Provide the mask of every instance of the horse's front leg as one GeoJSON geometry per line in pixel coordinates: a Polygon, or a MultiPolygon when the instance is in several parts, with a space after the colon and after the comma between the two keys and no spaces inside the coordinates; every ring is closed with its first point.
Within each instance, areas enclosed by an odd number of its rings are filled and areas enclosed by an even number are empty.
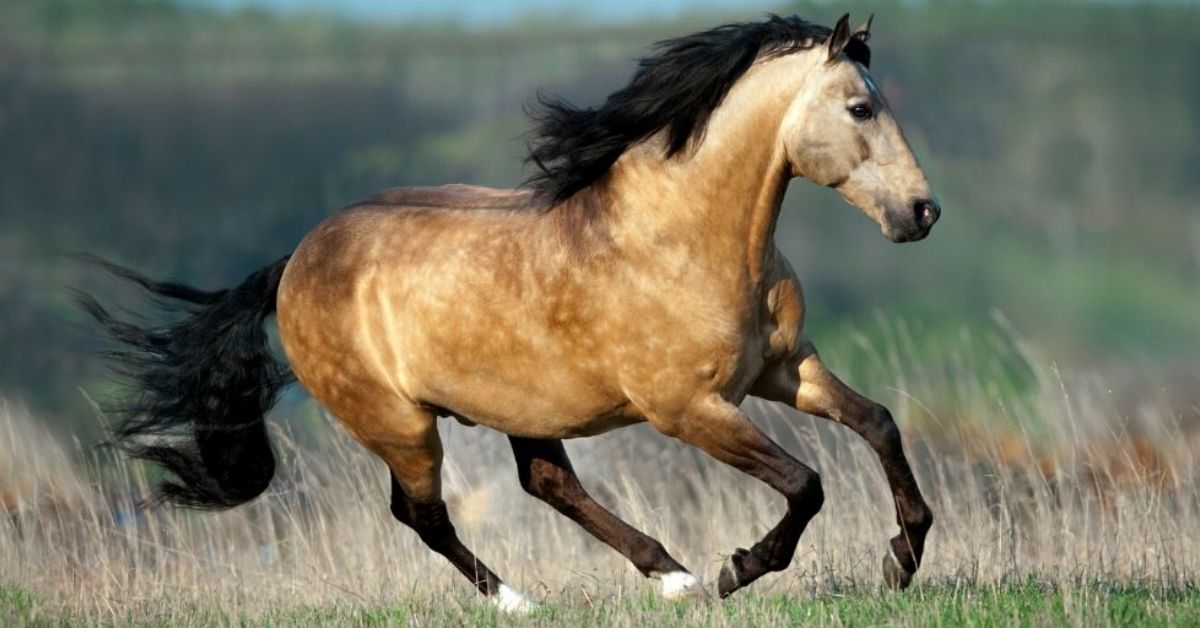
{"type": "Polygon", "coordinates": [[[695,402],[684,412],[666,414],[648,413],[647,417],[652,425],[660,431],[701,449],[715,458],[761,480],[782,494],[787,499],[787,511],[775,527],[749,549],[737,549],[721,570],[718,582],[718,593],[723,598],[769,572],[783,570],[790,564],[801,536],[808,522],[823,505],[823,494],[818,473],[795,459],[767,436],[736,407],[718,396],[712,395],[695,402]]]}
{"type": "Polygon", "coordinates": [[[877,453],[893,494],[900,533],[891,540],[889,552],[883,559],[883,573],[889,587],[900,589],[907,587],[921,562],[926,535],[933,522],[933,516],[919,489],[903,449],[900,432],[889,411],[884,407],[858,394],[843,383],[824,366],[811,344],[805,343],[792,357],[769,368],[762,375],[751,391],[756,396],[788,404],[803,412],[833,420],[845,425],[861,436],[877,453]]]}

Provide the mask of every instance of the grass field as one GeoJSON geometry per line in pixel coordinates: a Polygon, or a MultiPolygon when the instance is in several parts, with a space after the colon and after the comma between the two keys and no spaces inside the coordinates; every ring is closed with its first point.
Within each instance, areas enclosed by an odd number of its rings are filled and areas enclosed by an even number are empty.
{"type": "MultiPolygon", "coordinates": [[[[861,388],[892,407],[903,428],[919,479],[938,517],[916,585],[900,595],[882,591],[878,567],[895,525],[883,476],[869,448],[839,427],[751,400],[745,409],[794,454],[822,472],[827,504],[807,530],[792,566],[723,602],[678,606],[657,601],[657,583],[642,579],[622,558],[519,490],[505,440],[488,430],[444,422],[446,496],[461,537],[506,580],[545,604],[528,621],[564,625],[1047,625],[1200,625],[1200,569],[1197,407],[1173,403],[1161,389],[1125,394],[1107,382],[1136,380],[1136,375],[1066,372],[1010,334],[935,337],[898,327],[827,350],[826,357],[861,388]]],[[[0,407],[0,485],[8,515],[0,520],[0,623],[299,624],[505,624],[526,622],[501,616],[476,597],[456,572],[388,516],[385,469],[310,406],[288,406],[272,427],[282,464],[271,492],[248,505],[226,513],[134,509],[133,502],[147,492],[147,471],[103,452],[54,441],[20,407],[0,407]]],[[[757,539],[781,514],[782,502],[763,486],[641,426],[567,445],[585,482],[599,500],[660,541],[711,586],[724,555],[757,539]]]]}
{"type": "MultiPolygon", "coordinates": [[[[560,599],[547,600],[543,608],[526,618],[509,618],[477,599],[418,599],[377,606],[337,603],[316,607],[298,605],[276,609],[263,614],[233,615],[211,606],[188,610],[187,621],[201,624],[342,625],[466,625],[557,624],[576,626],[630,625],[683,626],[710,625],[790,625],[849,626],[906,625],[955,626],[977,625],[1184,626],[1200,624],[1200,593],[1195,588],[1174,590],[1109,585],[1061,586],[1030,581],[981,587],[951,582],[920,586],[901,594],[861,591],[827,595],[811,599],[752,593],[724,602],[695,605],[665,603],[655,595],[637,595],[614,600],[560,599]]],[[[0,591],[0,619],[8,625],[52,624],[77,618],[43,610],[37,597],[16,588],[0,591]]],[[[178,623],[181,613],[130,608],[131,623],[178,623]]],[[[126,618],[116,614],[108,619],[123,622],[126,618]]]]}

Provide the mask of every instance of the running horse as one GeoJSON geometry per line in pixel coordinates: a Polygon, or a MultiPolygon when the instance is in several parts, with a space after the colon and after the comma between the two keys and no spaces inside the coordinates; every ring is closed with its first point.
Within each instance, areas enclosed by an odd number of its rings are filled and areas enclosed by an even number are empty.
{"type": "Polygon", "coordinates": [[[158,463],[174,475],[157,489],[159,499],[190,507],[228,509],[264,492],[276,468],[263,417],[292,374],[353,438],[386,462],[392,475],[390,511],[504,611],[525,611],[534,603],[504,582],[458,539],[442,496],[439,415],[508,434],[522,487],[625,556],[643,576],[659,579],[665,599],[708,596],[701,582],[655,540],[630,526],[593,499],[578,479],[561,441],[642,422],[762,481],[786,498],[786,513],[755,545],[731,553],[715,583],[721,598],[789,565],[805,527],[825,500],[818,473],[773,442],[738,406],[750,394],[841,423],[860,435],[877,453],[893,495],[899,529],[882,562],[885,583],[906,588],[918,568],[932,518],[903,451],[900,433],[888,410],[853,391],[826,368],[802,330],[806,308],[799,281],[773,240],[788,180],[798,176],[834,190],[876,222],[889,240],[903,242],[925,238],[941,212],[926,179],[869,71],[869,22],[852,32],[844,15],[832,29],[794,17],[771,16],[759,23],[734,23],[659,43],[640,63],[630,82],[596,108],[578,108],[558,99],[539,96],[528,160],[538,168],[519,190],[498,190],[466,185],[392,189],[336,213],[310,232],[291,254],[249,275],[239,286],[214,292],[154,280],[100,260],[106,269],[138,284],[177,314],[168,325],[147,328],[119,320],[85,294],[81,303],[123,345],[114,354],[137,389],[114,436],[132,455],[158,463]],[[263,326],[273,312],[290,369],[273,358],[263,326]]]}

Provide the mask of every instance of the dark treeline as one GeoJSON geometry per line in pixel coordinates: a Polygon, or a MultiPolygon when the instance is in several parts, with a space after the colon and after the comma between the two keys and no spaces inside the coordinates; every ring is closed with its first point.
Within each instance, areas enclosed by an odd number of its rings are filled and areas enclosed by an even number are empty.
{"type": "MultiPolygon", "coordinates": [[[[290,249],[305,232],[334,210],[383,187],[464,181],[510,187],[521,181],[525,105],[539,87],[588,104],[621,85],[651,41],[732,19],[757,19],[762,10],[629,25],[566,24],[534,17],[495,30],[475,31],[443,25],[366,24],[318,16],[279,17],[256,11],[221,13],[186,4],[140,0],[54,0],[0,4],[0,364],[0,395],[24,399],[68,423],[91,421],[79,388],[103,394],[95,342],[71,307],[68,285],[100,286],[59,254],[87,250],[165,277],[218,288],[290,249]]],[[[1134,354],[1170,364],[1192,360],[1200,343],[1200,141],[1200,41],[1196,10],[1184,5],[1133,6],[1068,2],[879,4],[849,3],[859,18],[875,11],[874,69],[938,190],[947,215],[929,241],[909,248],[888,245],[867,221],[827,191],[796,183],[782,218],[778,240],[806,282],[814,325],[828,338],[881,311],[937,331],[985,325],[993,308],[1003,311],[1023,333],[1075,359],[1100,362],[1134,354]]],[[[843,9],[798,3],[776,8],[831,23],[843,9]]]]}

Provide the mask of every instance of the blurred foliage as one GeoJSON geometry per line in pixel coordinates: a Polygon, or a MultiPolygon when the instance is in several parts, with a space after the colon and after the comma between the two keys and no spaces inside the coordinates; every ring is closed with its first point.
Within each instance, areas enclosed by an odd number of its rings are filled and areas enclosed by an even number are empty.
{"type": "MultiPolygon", "coordinates": [[[[650,42],[732,19],[758,19],[762,10],[598,26],[533,16],[490,31],[435,24],[364,23],[317,15],[279,16],[255,10],[223,12],[165,0],[45,0],[0,3],[0,348],[0,392],[21,396],[71,422],[92,420],[78,388],[101,388],[95,338],[71,307],[67,285],[96,285],[59,253],[92,251],[158,275],[214,287],[228,285],[291,247],[326,215],[382,187],[461,181],[509,187],[521,181],[525,106],[539,87],[590,104],[622,84],[650,42]]],[[[1073,360],[1099,364],[1133,357],[1192,368],[1200,340],[1200,29],[1191,6],[1029,1],[1009,3],[903,2],[793,3],[775,7],[830,24],[846,8],[859,17],[875,12],[873,69],[940,195],[945,214],[929,241],[894,247],[868,221],[830,192],[797,181],[789,195],[776,239],[806,283],[812,337],[835,344],[882,311],[929,329],[986,329],[996,308],[1023,334],[1073,360]]]]}

